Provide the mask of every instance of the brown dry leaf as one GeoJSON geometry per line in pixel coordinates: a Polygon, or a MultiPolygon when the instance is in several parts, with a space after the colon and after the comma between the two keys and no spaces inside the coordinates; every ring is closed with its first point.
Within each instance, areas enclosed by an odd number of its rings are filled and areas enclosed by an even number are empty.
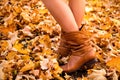
{"type": "Polygon", "coordinates": [[[88,80],[107,80],[106,76],[105,78],[106,72],[104,69],[98,70],[92,69],[92,74],[91,72],[88,76],[88,80]]]}
{"type": "Polygon", "coordinates": [[[13,47],[13,45],[16,41],[17,40],[19,39],[17,35],[18,35],[18,32],[16,30],[15,32],[11,33],[13,32],[9,32],[8,36],[9,40],[7,41],[9,45],[8,48],[10,50],[14,50],[13,47]]]}
{"type": "Polygon", "coordinates": [[[106,65],[110,67],[111,68],[113,68],[120,72],[120,57],[114,57],[116,58],[112,58],[112,59],[108,61],[106,65]]]}
{"type": "Polygon", "coordinates": [[[48,69],[48,65],[49,61],[48,59],[42,59],[44,60],[40,61],[41,69],[44,70],[48,69]]]}
{"type": "Polygon", "coordinates": [[[40,72],[40,70],[38,69],[34,70],[32,72],[35,76],[39,76],[40,72]]]}
{"type": "Polygon", "coordinates": [[[32,37],[33,35],[31,32],[31,27],[27,26],[25,26],[24,29],[21,30],[24,34],[32,37]]]}
{"type": "MultiPolygon", "coordinates": [[[[61,76],[62,70],[59,65],[57,60],[59,55],[53,52],[58,49],[57,48],[60,37],[61,36],[57,36],[60,34],[60,27],[49,12],[44,5],[41,0],[0,0],[0,45],[0,54],[5,56],[8,59],[5,59],[6,63],[5,68],[3,65],[2,68],[4,71],[5,77],[12,80],[16,75],[16,80],[23,80],[23,77],[27,79],[28,80],[36,80],[37,75],[37,79],[46,80],[55,79],[62,80],[63,77],[67,80],[76,80],[72,78],[77,76],[70,75],[65,77],[65,76],[61,76]],[[40,75],[38,70],[34,72],[36,72],[36,74],[31,75],[31,68],[33,72],[37,68],[31,67],[35,64],[39,69],[41,64],[42,68],[46,68],[46,70],[41,70],[40,75]],[[24,62],[28,61],[31,60],[31,62],[30,62],[24,66],[24,62]],[[13,74],[14,71],[16,71],[16,63],[17,65],[17,69],[18,73],[13,74]],[[24,72],[20,74],[19,73],[19,69],[24,72]],[[39,58],[43,56],[43,59],[39,58]],[[15,33],[17,32],[22,32],[20,33],[15,33]],[[13,52],[15,51],[16,53],[13,52]],[[39,62],[41,61],[42,63],[39,62]]],[[[83,26],[82,30],[87,30],[89,31],[88,35],[91,36],[93,35],[95,37],[92,37],[93,41],[97,47],[97,53],[97,57],[99,60],[98,64],[94,67],[90,74],[88,73],[84,75],[87,75],[86,77],[81,77],[77,79],[83,80],[87,80],[87,77],[87,76],[91,75],[91,80],[102,80],[106,79],[105,77],[105,73],[102,69],[106,71],[116,67],[117,63],[120,63],[117,61],[113,60],[109,61],[114,54],[114,56],[119,56],[120,50],[120,40],[120,27],[119,29],[120,23],[120,12],[119,8],[120,2],[119,0],[86,0],[85,16],[84,17],[83,26]],[[104,64],[107,60],[111,68],[109,68],[104,64]],[[94,70],[97,68],[101,69],[99,70],[94,70]],[[112,62],[116,62],[116,65],[115,63],[113,64],[112,62]],[[98,38],[97,39],[93,39],[94,38],[98,38]]],[[[114,76],[107,76],[108,80],[110,78],[116,80],[119,76],[120,72],[116,71],[113,75],[114,76]]],[[[110,72],[106,72],[107,75],[110,72]]],[[[1,74],[0,77],[1,79],[1,74]]]]}
{"type": "Polygon", "coordinates": [[[29,63],[25,65],[25,66],[20,69],[20,72],[24,72],[29,70],[34,69],[35,64],[31,61],[29,61],[29,63]]]}

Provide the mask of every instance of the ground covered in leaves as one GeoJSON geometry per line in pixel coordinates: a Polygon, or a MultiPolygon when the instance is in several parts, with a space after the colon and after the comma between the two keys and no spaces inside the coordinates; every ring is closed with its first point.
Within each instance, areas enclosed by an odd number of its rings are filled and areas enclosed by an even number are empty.
{"type": "Polygon", "coordinates": [[[119,80],[120,78],[120,0],[87,0],[86,11],[83,22],[83,28],[81,29],[85,29],[88,30],[93,37],[92,36],[92,41],[96,49],[96,53],[98,60],[98,61],[91,69],[83,70],[79,70],[71,74],[63,73],[61,67],[60,69],[59,62],[61,61],[66,62],[66,58],[61,58],[63,59],[59,60],[59,56],[56,52],[57,49],[59,44],[60,38],[60,27],[54,19],[46,8],[45,8],[43,3],[39,0],[0,0],[0,80],[119,80]]]}

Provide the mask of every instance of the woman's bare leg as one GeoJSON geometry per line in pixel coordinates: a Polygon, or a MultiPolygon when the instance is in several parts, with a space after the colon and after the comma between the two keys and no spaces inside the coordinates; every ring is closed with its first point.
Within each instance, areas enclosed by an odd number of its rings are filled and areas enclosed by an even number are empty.
{"type": "Polygon", "coordinates": [[[72,11],[75,18],[77,24],[80,29],[81,25],[83,19],[85,8],[85,0],[69,0],[69,5],[72,11]]]}
{"type": "Polygon", "coordinates": [[[62,43],[63,45],[61,49],[62,52],[64,48],[70,49],[69,51],[68,49],[68,53],[67,52],[67,49],[66,52],[67,54],[69,54],[71,54],[70,58],[67,64],[66,64],[60,67],[64,70],[63,71],[67,72],[71,72],[77,70],[85,63],[90,60],[94,58],[94,52],[92,46],[90,44],[89,38],[87,36],[84,32],[78,30],[78,26],[82,25],[81,24],[84,12],[85,3],[84,0],[70,0],[69,6],[62,0],[42,0],[48,9],[51,13],[52,15],[61,26],[61,27],[65,32],[69,32],[67,33],[63,33],[62,38],[63,36],[63,41],[62,43]],[[71,32],[74,31],[76,32],[71,32]]]}
{"type": "Polygon", "coordinates": [[[66,5],[65,1],[61,0],[42,0],[45,5],[48,9],[52,15],[60,25],[63,30],[63,31],[67,32],[78,31],[79,30],[76,22],[73,14],[71,10],[67,4],[66,5]]]}

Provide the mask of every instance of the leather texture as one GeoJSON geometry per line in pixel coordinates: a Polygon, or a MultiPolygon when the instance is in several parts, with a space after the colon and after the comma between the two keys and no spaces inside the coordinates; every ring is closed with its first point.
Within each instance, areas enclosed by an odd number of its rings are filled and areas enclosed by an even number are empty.
{"type": "Polygon", "coordinates": [[[66,64],[62,66],[61,66],[63,70],[63,71],[68,72],[72,72],[78,70],[82,65],[91,60],[95,58],[95,51],[90,42],[90,37],[86,32],[80,31],[75,31],[77,32],[63,33],[61,35],[61,40],[60,45],[58,49],[58,53],[62,55],[60,56],[65,56],[70,55],[70,57],[67,64],[66,64]]]}

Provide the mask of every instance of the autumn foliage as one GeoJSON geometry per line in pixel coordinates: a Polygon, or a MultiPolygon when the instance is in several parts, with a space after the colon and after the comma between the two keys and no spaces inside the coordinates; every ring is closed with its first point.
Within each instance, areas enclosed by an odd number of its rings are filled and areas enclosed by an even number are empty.
{"type": "Polygon", "coordinates": [[[0,0],[0,80],[53,80],[76,80],[74,79],[81,80],[119,80],[120,78],[120,0],[87,0],[84,19],[82,24],[83,26],[82,30],[88,30],[90,35],[92,35],[91,39],[95,49],[96,49],[96,53],[98,61],[92,68],[93,69],[88,69],[87,68],[86,73],[81,70],[76,71],[76,72],[71,74],[63,73],[61,67],[60,69],[59,63],[66,63],[67,61],[67,57],[60,58],[60,55],[56,53],[59,44],[61,31],[60,27],[49,12],[45,7],[43,3],[39,0],[0,0]]]}

